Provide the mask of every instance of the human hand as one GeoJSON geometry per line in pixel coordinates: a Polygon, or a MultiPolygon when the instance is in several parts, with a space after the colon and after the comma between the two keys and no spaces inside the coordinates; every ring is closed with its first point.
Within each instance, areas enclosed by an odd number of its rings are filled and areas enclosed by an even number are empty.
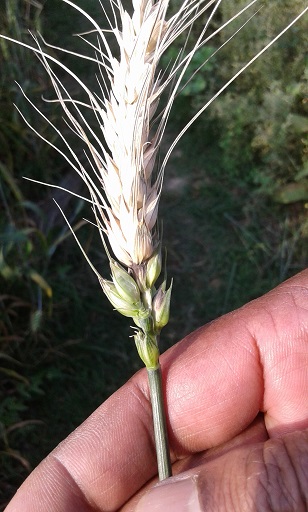
{"type": "Polygon", "coordinates": [[[38,466],[24,483],[8,506],[5,512],[92,512],[96,511],[147,512],[198,512],[307,511],[308,504],[308,269],[259,299],[197,330],[165,353],[161,358],[165,384],[174,477],[155,486],[156,462],[146,375],[144,370],[139,372],[97,410],[38,466]]]}

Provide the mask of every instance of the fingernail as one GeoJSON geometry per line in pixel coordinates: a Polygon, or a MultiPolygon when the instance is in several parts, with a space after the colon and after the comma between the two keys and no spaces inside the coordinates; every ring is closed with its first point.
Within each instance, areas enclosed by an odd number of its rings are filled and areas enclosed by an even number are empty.
{"type": "Polygon", "coordinates": [[[197,484],[195,477],[190,477],[183,479],[171,479],[158,485],[147,492],[142,498],[138,504],[135,512],[202,512],[199,500],[197,484]]]}

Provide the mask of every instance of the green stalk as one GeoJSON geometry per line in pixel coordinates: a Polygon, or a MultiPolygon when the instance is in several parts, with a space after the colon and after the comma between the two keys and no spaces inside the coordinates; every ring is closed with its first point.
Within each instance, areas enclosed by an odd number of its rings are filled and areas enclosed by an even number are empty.
{"type": "Polygon", "coordinates": [[[152,407],[154,429],[154,433],[156,449],[158,469],[158,475],[160,481],[172,476],[169,446],[166,422],[166,417],[164,401],[162,390],[162,376],[160,364],[155,368],[147,368],[149,385],[152,407]]]}

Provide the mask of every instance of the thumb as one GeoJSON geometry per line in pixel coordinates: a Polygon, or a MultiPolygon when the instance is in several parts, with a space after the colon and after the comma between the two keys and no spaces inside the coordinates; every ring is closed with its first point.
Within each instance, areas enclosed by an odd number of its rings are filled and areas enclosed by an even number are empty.
{"type": "Polygon", "coordinates": [[[287,434],[285,437],[234,449],[218,458],[175,477],[168,479],[149,490],[142,498],[136,507],[135,512],[207,512],[215,510],[217,512],[231,512],[241,510],[248,512],[253,512],[257,510],[297,512],[307,510],[308,496],[308,431],[287,434]]]}

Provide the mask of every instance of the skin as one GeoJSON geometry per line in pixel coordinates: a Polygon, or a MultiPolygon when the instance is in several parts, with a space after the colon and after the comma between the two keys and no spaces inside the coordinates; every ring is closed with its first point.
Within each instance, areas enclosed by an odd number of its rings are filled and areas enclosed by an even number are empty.
{"type": "MultiPolygon", "coordinates": [[[[190,334],[161,357],[166,393],[170,439],[174,473],[193,477],[197,482],[201,510],[220,512],[245,511],[306,511],[308,503],[308,270],[305,270],[264,296],[190,334]]],[[[77,512],[110,511],[134,512],[142,495],[155,484],[156,465],[146,373],[143,369],[104,403],[33,471],[7,507],[5,512],[77,512]]],[[[164,483],[156,487],[155,492],[158,497],[168,488],[164,483]]],[[[170,481],[176,486],[178,477],[170,481]]]]}

